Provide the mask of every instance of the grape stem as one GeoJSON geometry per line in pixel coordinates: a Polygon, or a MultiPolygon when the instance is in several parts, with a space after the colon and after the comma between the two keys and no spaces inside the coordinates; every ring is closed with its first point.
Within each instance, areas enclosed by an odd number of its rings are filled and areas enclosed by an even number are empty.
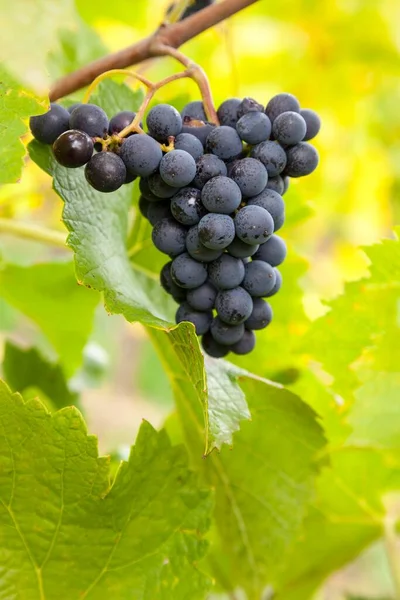
{"type": "Polygon", "coordinates": [[[76,91],[88,85],[100,75],[110,70],[123,69],[157,56],[166,55],[165,48],[168,47],[174,50],[201,33],[258,1],[256,0],[224,0],[221,2],[215,3],[191,16],[183,20],[170,24],[163,24],[150,36],[116,53],[108,55],[94,62],[90,63],[58,80],[50,91],[50,100],[55,101],[76,91]]]}

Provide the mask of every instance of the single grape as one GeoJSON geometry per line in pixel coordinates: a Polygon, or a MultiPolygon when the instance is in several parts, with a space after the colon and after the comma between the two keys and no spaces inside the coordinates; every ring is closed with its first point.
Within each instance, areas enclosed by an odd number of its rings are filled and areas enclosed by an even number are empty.
{"type": "Polygon", "coordinates": [[[235,216],[234,221],[236,235],[244,242],[250,245],[256,245],[265,242],[272,234],[274,230],[274,224],[273,219],[269,212],[259,206],[248,205],[242,208],[235,216]]]}
{"type": "Polygon", "coordinates": [[[250,353],[254,349],[256,342],[256,338],[254,332],[249,330],[245,330],[244,334],[240,340],[231,346],[231,351],[238,355],[245,355],[250,353]]]}
{"type": "Polygon", "coordinates": [[[162,152],[159,144],[151,137],[145,134],[140,134],[129,137],[123,141],[120,150],[120,156],[129,172],[137,176],[146,177],[156,172],[160,164],[162,157],[162,152]]]}
{"type": "Polygon", "coordinates": [[[240,103],[237,110],[237,115],[239,120],[246,114],[253,112],[264,112],[264,106],[258,103],[255,99],[249,97],[245,97],[240,103]]]}
{"type": "Polygon", "coordinates": [[[209,213],[201,219],[198,225],[199,240],[205,247],[215,250],[222,250],[228,246],[233,240],[235,236],[235,226],[232,218],[227,215],[215,213],[209,213]]]}
{"type": "Polygon", "coordinates": [[[70,129],[77,129],[85,132],[92,137],[103,137],[107,133],[109,124],[107,115],[100,107],[93,104],[82,104],[74,109],[70,116],[70,129]]]}
{"type": "Polygon", "coordinates": [[[271,122],[273,123],[277,116],[284,112],[291,111],[298,113],[300,112],[300,105],[296,97],[291,94],[287,93],[280,93],[272,98],[268,103],[265,112],[270,119],[271,122]]]}
{"type": "Polygon", "coordinates": [[[70,130],[61,134],[56,140],[53,145],[53,154],[58,163],[65,167],[72,168],[80,167],[86,164],[90,159],[92,157],[94,146],[92,138],[85,133],[77,130],[70,130]]]}
{"type": "Polygon", "coordinates": [[[196,311],[186,302],[183,302],[179,307],[176,313],[176,323],[178,324],[184,321],[190,322],[194,324],[197,335],[202,335],[208,332],[210,328],[211,323],[213,319],[212,311],[208,311],[204,312],[196,311]]]}
{"type": "Polygon", "coordinates": [[[179,303],[183,302],[186,297],[186,291],[182,288],[176,285],[176,284],[172,279],[171,273],[171,269],[172,261],[170,261],[164,265],[160,273],[160,281],[161,285],[166,292],[170,295],[179,303]]]}
{"type": "Polygon", "coordinates": [[[205,122],[207,119],[204,109],[203,101],[191,101],[183,108],[180,114],[183,121],[187,116],[191,119],[198,120],[205,122]]]}
{"type": "Polygon", "coordinates": [[[171,266],[171,276],[175,283],[181,287],[187,289],[193,289],[198,287],[206,281],[207,277],[207,267],[203,264],[195,260],[187,253],[183,253],[174,259],[171,266]]]}
{"type": "Polygon", "coordinates": [[[306,142],[301,142],[296,145],[291,147],[287,151],[287,164],[285,170],[285,175],[292,177],[302,177],[310,174],[317,168],[319,161],[319,156],[317,150],[311,145],[306,142]]]}
{"type": "Polygon", "coordinates": [[[198,261],[207,263],[212,261],[218,258],[222,254],[222,250],[209,249],[203,245],[200,241],[199,237],[198,226],[196,225],[189,229],[186,239],[186,243],[187,251],[190,255],[190,256],[198,261]]]}
{"type": "Polygon", "coordinates": [[[201,192],[201,200],[206,209],[213,213],[230,214],[234,212],[240,205],[242,198],[242,194],[239,186],[230,178],[223,176],[218,176],[211,179],[206,183],[201,192]]]}
{"type": "Polygon", "coordinates": [[[143,177],[139,180],[139,188],[141,195],[145,197],[149,202],[159,202],[160,198],[154,195],[149,188],[148,179],[143,177]]]}
{"type": "Polygon", "coordinates": [[[178,111],[173,106],[166,104],[158,104],[149,111],[146,121],[149,134],[158,141],[162,143],[167,142],[170,136],[176,136],[182,131],[182,119],[178,111]]]}
{"type": "Polygon", "coordinates": [[[279,266],[285,259],[287,254],[287,248],[285,243],[283,239],[276,235],[272,235],[266,242],[259,246],[259,250],[255,253],[254,258],[256,260],[261,260],[268,263],[273,267],[279,266]]]}
{"type": "Polygon", "coordinates": [[[257,112],[249,112],[243,115],[236,124],[236,129],[241,139],[248,144],[255,145],[260,143],[269,139],[271,132],[271,123],[268,117],[265,113],[256,111],[257,112]]]}
{"type": "Polygon", "coordinates": [[[166,218],[156,223],[152,232],[152,240],[157,249],[166,254],[172,257],[175,257],[185,252],[186,246],[185,242],[187,229],[182,225],[178,223],[172,218],[166,218]]]}
{"type": "Polygon", "coordinates": [[[196,163],[192,156],[183,150],[173,150],[164,155],[160,163],[160,174],[163,180],[169,185],[176,188],[184,187],[190,184],[194,179],[196,172],[196,163]]]}
{"type": "Polygon", "coordinates": [[[223,161],[213,154],[203,154],[196,162],[196,174],[193,183],[198,189],[202,189],[208,181],[214,177],[227,175],[227,169],[223,161]]]}
{"type": "Polygon", "coordinates": [[[140,195],[138,203],[138,206],[139,210],[143,217],[147,218],[148,209],[151,203],[142,195],[140,195]]]}
{"type": "Polygon", "coordinates": [[[272,319],[273,315],[271,307],[268,302],[267,302],[261,298],[253,298],[253,309],[251,314],[245,322],[245,328],[252,330],[260,330],[266,328],[270,323],[272,319]]]}
{"type": "Polygon", "coordinates": [[[287,191],[288,189],[290,184],[290,180],[289,176],[285,175],[284,177],[283,175],[284,188],[282,194],[283,196],[287,191]]]}
{"type": "Polygon", "coordinates": [[[203,155],[204,151],[203,145],[199,139],[193,135],[188,133],[180,133],[175,139],[174,146],[175,150],[183,150],[188,153],[196,160],[203,155]]]}
{"type": "Polygon", "coordinates": [[[136,113],[131,111],[123,111],[118,113],[112,117],[109,123],[108,131],[110,135],[119,134],[125,127],[129,126],[136,116],[136,113]]]}
{"type": "Polygon", "coordinates": [[[303,139],[303,141],[307,141],[314,138],[319,132],[321,127],[321,122],[320,118],[316,112],[310,109],[301,109],[300,113],[306,123],[306,134],[303,139]]]}
{"type": "Polygon", "coordinates": [[[248,319],[252,312],[253,306],[253,302],[249,293],[242,287],[238,287],[231,290],[220,291],[217,295],[215,303],[216,310],[220,319],[228,324],[238,324],[242,323],[248,319]]]}
{"type": "Polygon", "coordinates": [[[227,252],[232,256],[243,259],[254,255],[257,251],[259,249],[259,245],[250,245],[244,242],[236,236],[231,244],[227,248],[227,252]]]}
{"type": "Polygon", "coordinates": [[[96,190],[107,193],[115,191],[125,183],[126,173],[125,165],[119,156],[111,152],[101,152],[92,156],[85,168],[85,177],[89,184],[96,190]]]}
{"type": "Polygon", "coordinates": [[[253,205],[261,207],[268,211],[272,218],[274,223],[274,232],[278,231],[283,225],[285,218],[285,205],[282,197],[276,192],[267,188],[260,194],[248,200],[248,207],[253,205]]]}
{"type": "Polygon", "coordinates": [[[285,168],[287,160],[285,151],[276,141],[265,141],[253,147],[250,153],[251,157],[260,161],[264,165],[267,170],[269,177],[274,177],[280,174],[285,168]]]}
{"type": "MultiPolygon", "coordinates": [[[[266,169],[261,162],[253,158],[243,158],[243,159],[235,161],[230,170],[229,176],[239,187],[244,197],[249,197],[254,196],[262,192],[266,187],[268,179],[268,174],[266,169]]],[[[249,113],[253,115],[257,113],[249,113]]]]}
{"type": "Polygon", "coordinates": [[[185,225],[191,226],[192,225],[196,225],[207,212],[201,201],[201,193],[197,188],[187,187],[179,190],[174,196],[171,201],[171,211],[176,220],[185,225]]]}
{"type": "Polygon", "coordinates": [[[202,345],[205,352],[210,356],[214,358],[222,358],[226,356],[229,352],[229,347],[219,344],[215,341],[210,332],[207,332],[202,338],[202,345]]]}
{"type": "Polygon", "coordinates": [[[277,116],[273,123],[272,132],[275,140],[284,145],[293,145],[298,143],[303,139],[306,134],[306,123],[303,117],[298,112],[288,111],[277,116]]]}
{"type": "Polygon", "coordinates": [[[245,268],[242,260],[240,259],[224,253],[217,259],[209,264],[208,271],[209,278],[211,282],[217,289],[222,290],[232,289],[240,285],[244,278],[245,268]]]}
{"type": "Polygon", "coordinates": [[[181,133],[187,133],[197,137],[204,147],[206,143],[207,138],[211,131],[216,128],[215,124],[207,122],[200,121],[189,117],[185,117],[183,121],[183,125],[181,133]]]}
{"type": "Polygon", "coordinates": [[[262,297],[269,293],[274,287],[276,279],[275,271],[269,264],[259,260],[253,260],[252,262],[245,265],[245,276],[242,285],[245,290],[253,297],[262,297]]]}
{"type": "Polygon", "coordinates": [[[188,303],[193,309],[201,311],[212,310],[214,307],[215,301],[217,294],[217,290],[208,279],[206,282],[197,288],[188,290],[186,298],[188,303]]]}
{"type": "Polygon", "coordinates": [[[159,221],[166,218],[172,218],[172,214],[170,208],[170,203],[161,201],[162,202],[157,202],[149,203],[149,206],[147,210],[147,217],[151,225],[153,226],[159,221]]]}
{"type": "Polygon", "coordinates": [[[160,199],[168,199],[172,197],[176,192],[176,188],[173,187],[166,184],[159,173],[154,173],[147,178],[147,181],[150,192],[155,196],[160,199]]]}
{"type": "Polygon", "coordinates": [[[264,296],[266,297],[270,297],[274,295],[280,290],[282,283],[282,276],[278,269],[274,268],[274,270],[276,278],[275,284],[271,291],[264,296]]]}
{"type": "Polygon", "coordinates": [[[65,108],[60,105],[55,103],[51,103],[49,111],[43,115],[33,116],[30,118],[29,123],[30,129],[35,139],[44,144],[53,144],[62,133],[72,128],[69,126],[70,114],[65,108]]]}
{"type": "Polygon", "coordinates": [[[230,325],[222,321],[218,316],[213,319],[210,327],[210,331],[212,336],[217,343],[223,345],[230,346],[240,340],[244,334],[245,328],[242,323],[233,325],[230,325]]]}
{"type": "Polygon", "coordinates": [[[77,102],[75,103],[74,103],[68,107],[67,106],[67,111],[71,114],[73,110],[79,106],[83,103],[77,102]]]}
{"type": "Polygon", "coordinates": [[[207,138],[206,145],[206,151],[215,155],[224,160],[229,160],[238,156],[243,150],[242,142],[236,130],[228,126],[220,126],[222,127],[217,127],[211,131],[207,138]]]}
{"type": "Polygon", "coordinates": [[[227,126],[235,128],[238,120],[238,108],[241,103],[241,100],[236,98],[232,98],[223,102],[220,106],[217,111],[217,115],[221,126],[227,126]]]}
{"type": "Polygon", "coordinates": [[[272,190],[276,192],[282,196],[285,190],[285,186],[284,179],[280,176],[279,175],[268,179],[267,188],[272,190]]]}

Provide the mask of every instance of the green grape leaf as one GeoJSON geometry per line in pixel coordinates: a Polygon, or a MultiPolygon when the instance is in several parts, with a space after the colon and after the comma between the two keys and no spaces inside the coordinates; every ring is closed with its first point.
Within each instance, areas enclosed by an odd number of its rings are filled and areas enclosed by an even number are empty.
{"type": "Polygon", "coordinates": [[[13,183],[19,179],[23,165],[23,160],[26,150],[20,138],[29,131],[25,121],[30,115],[41,114],[47,111],[46,102],[40,99],[22,88],[0,63],[0,175],[0,184],[13,183]]]}
{"type": "Polygon", "coordinates": [[[19,394],[12,394],[4,383],[0,383],[0,417],[1,421],[0,450],[1,475],[0,486],[0,538],[7,551],[2,554],[1,568],[8,570],[6,597],[56,598],[105,600],[111,598],[134,600],[157,598],[180,600],[203,598],[210,582],[196,566],[208,548],[204,536],[209,526],[212,498],[208,490],[199,487],[192,473],[188,469],[186,453],[182,447],[172,447],[165,431],[157,432],[145,421],[141,427],[128,461],[121,464],[114,481],[110,486],[109,458],[98,456],[96,437],[88,436],[82,416],[74,407],[64,408],[51,416],[37,399],[24,403],[19,394]]]}
{"type": "Polygon", "coordinates": [[[11,389],[20,392],[26,398],[29,388],[39,389],[52,403],[55,408],[61,408],[73,404],[77,404],[78,395],[69,389],[64,373],[60,365],[48,361],[40,354],[36,348],[30,348],[25,350],[8,341],[5,346],[3,362],[3,372],[6,380],[11,389]]]}
{"type": "Polygon", "coordinates": [[[110,119],[118,112],[129,110],[135,112],[140,106],[144,97],[144,93],[142,88],[133,91],[123,83],[119,83],[115,81],[109,80],[100,83],[95,92],[91,97],[90,101],[102,107],[110,119]]]}
{"type": "Polygon", "coordinates": [[[82,362],[82,351],[91,332],[95,309],[99,301],[99,294],[92,293],[76,283],[72,262],[62,263],[54,262],[23,267],[9,264],[0,269],[0,295],[11,305],[35,322],[50,342],[57,353],[67,375],[71,375],[82,362]]]}

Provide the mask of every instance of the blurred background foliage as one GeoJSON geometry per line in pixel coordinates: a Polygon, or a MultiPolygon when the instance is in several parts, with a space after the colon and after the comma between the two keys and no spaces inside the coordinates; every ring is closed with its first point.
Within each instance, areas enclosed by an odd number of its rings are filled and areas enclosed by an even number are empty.
{"type": "MultiPolygon", "coordinates": [[[[360,248],[390,236],[400,213],[400,59],[400,3],[394,0],[283,0],[279,3],[260,1],[233,18],[186,44],[182,51],[203,66],[209,77],[217,106],[229,96],[252,96],[265,105],[273,94],[284,91],[295,93],[303,107],[313,108],[322,116],[323,128],[316,142],[321,158],[319,169],[310,177],[292,183],[286,196],[288,220],[280,234],[289,244],[289,257],[282,270],[285,283],[281,293],[271,301],[276,318],[270,327],[258,335],[257,351],[248,357],[232,359],[253,372],[292,386],[315,407],[332,400],[319,382],[331,382],[316,364],[306,376],[300,370],[309,363],[304,341],[311,321],[326,312],[324,301],[342,293],[345,283],[366,275],[369,261],[360,248]]],[[[50,82],[95,58],[133,43],[152,32],[163,18],[169,0],[143,0],[139,2],[98,0],[20,1],[10,3],[0,0],[0,15],[3,26],[1,56],[8,68],[22,79],[25,84],[45,95],[50,82]],[[22,42],[14,39],[16,29],[22,42]],[[40,19],[40,28],[31,26],[40,19]]],[[[162,423],[174,404],[167,378],[141,325],[129,325],[117,316],[108,316],[101,306],[97,306],[90,342],[85,346],[79,368],[68,374],[72,390],[83,391],[82,402],[91,430],[99,435],[101,450],[116,452],[123,457],[143,416],[156,426],[162,423]]],[[[20,183],[0,186],[0,217],[24,220],[64,231],[60,218],[63,203],[51,188],[51,179],[27,159],[20,183]]],[[[345,571],[332,578],[317,600],[345,600],[343,589],[354,590],[354,596],[372,592],[385,596],[388,577],[378,546],[345,571]]],[[[19,302],[10,302],[6,293],[0,294],[0,340],[37,346],[46,357],[55,359],[55,348],[21,307],[24,299],[22,289],[19,302]]],[[[64,262],[71,259],[70,252],[3,235],[0,240],[0,262],[21,267],[43,262],[64,262]]],[[[159,92],[158,100],[174,103],[179,108],[198,95],[193,82],[179,81],[159,92]]],[[[155,81],[180,68],[171,59],[156,59],[138,67],[155,81]]],[[[62,320],[63,303],[70,302],[72,291],[63,288],[55,315],[62,320]]],[[[95,293],[83,290],[79,303],[99,302],[95,293]]],[[[13,274],[9,268],[2,285],[12,286],[13,274]]],[[[73,351],[63,341],[65,354],[73,351]]],[[[67,101],[81,98],[79,92],[67,101]]]]}

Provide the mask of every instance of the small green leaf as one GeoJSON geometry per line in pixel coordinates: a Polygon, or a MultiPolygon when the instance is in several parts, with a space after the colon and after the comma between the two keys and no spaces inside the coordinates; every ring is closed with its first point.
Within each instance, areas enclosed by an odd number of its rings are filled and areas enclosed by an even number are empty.
{"type": "Polygon", "coordinates": [[[98,294],[90,292],[76,283],[73,264],[69,263],[52,263],[40,264],[23,267],[9,264],[0,269],[0,295],[10,304],[36,323],[55,349],[67,375],[71,375],[82,362],[82,351],[91,332],[95,309],[99,300],[98,294]]]}
{"type": "Polygon", "coordinates": [[[29,116],[44,113],[47,109],[46,102],[40,99],[29,92],[24,90],[7,72],[0,64],[0,179],[0,184],[16,182],[19,178],[23,167],[23,160],[26,150],[20,138],[27,133],[28,129],[26,121],[29,116]]]}
{"type": "Polygon", "coordinates": [[[7,596],[34,599],[67,598],[71,600],[149,600],[155,598],[170,600],[203,600],[210,582],[196,565],[208,549],[204,537],[209,525],[212,500],[209,491],[200,488],[188,468],[186,453],[182,447],[172,447],[165,431],[157,432],[145,421],[142,425],[128,462],[121,464],[112,486],[110,486],[109,459],[98,457],[96,438],[88,435],[80,413],[73,406],[50,415],[39,401],[34,400],[24,403],[19,394],[13,394],[0,381],[0,418],[2,423],[0,438],[0,540],[4,551],[0,560],[0,568],[7,570],[7,596]]]}
{"type": "Polygon", "coordinates": [[[60,365],[49,362],[34,348],[25,350],[8,341],[5,346],[3,362],[3,373],[8,384],[14,391],[18,391],[22,394],[29,388],[37,388],[49,398],[55,408],[61,408],[73,404],[77,404],[77,394],[73,393],[69,388],[62,369],[60,365]]]}
{"type": "Polygon", "coordinates": [[[133,91],[123,83],[119,83],[110,79],[100,83],[95,92],[90,98],[90,102],[102,107],[109,117],[110,118],[120,111],[132,111],[136,112],[140,106],[144,97],[144,93],[142,88],[133,91]]]}

